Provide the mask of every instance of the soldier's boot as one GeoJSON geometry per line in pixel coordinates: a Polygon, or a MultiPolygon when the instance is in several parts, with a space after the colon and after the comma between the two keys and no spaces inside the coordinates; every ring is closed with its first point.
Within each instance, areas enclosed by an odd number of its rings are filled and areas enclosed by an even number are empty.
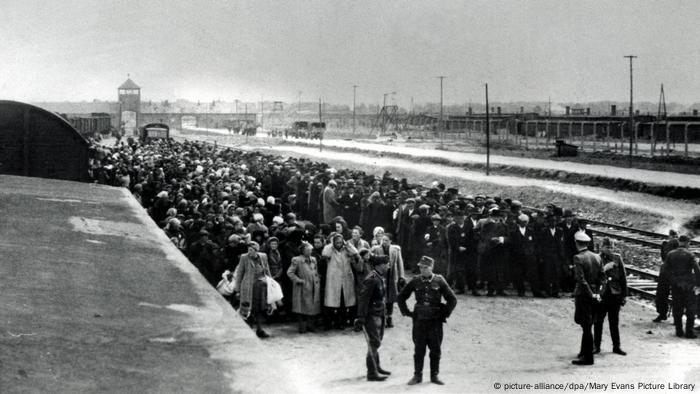
{"type": "Polygon", "coordinates": [[[431,354],[430,357],[430,367],[431,381],[432,383],[440,385],[444,385],[444,382],[442,381],[438,378],[439,372],[439,370],[440,356],[436,356],[431,354]]]}
{"type": "Polygon", "coordinates": [[[687,316],[686,324],[685,337],[688,338],[692,339],[697,338],[697,335],[693,332],[694,326],[694,316],[687,316]]]}
{"type": "Polygon", "coordinates": [[[380,374],[387,375],[391,375],[391,372],[383,369],[381,366],[379,358],[379,356],[377,353],[376,360],[377,372],[380,374]]]}
{"type": "Polygon", "coordinates": [[[682,326],[682,322],[678,321],[674,321],[675,328],[677,337],[683,337],[684,335],[684,331],[682,326]]]}
{"type": "Polygon", "coordinates": [[[393,322],[392,316],[388,316],[386,319],[386,328],[392,328],[394,327],[393,322]]]}
{"type": "Polygon", "coordinates": [[[378,374],[377,365],[375,359],[369,352],[366,357],[367,377],[367,381],[382,381],[387,379],[387,376],[382,376],[378,374]]]}
{"type": "Polygon", "coordinates": [[[420,357],[416,355],[414,355],[414,375],[411,379],[407,384],[410,385],[414,385],[418,384],[422,382],[422,375],[424,359],[424,356],[420,357]]]}

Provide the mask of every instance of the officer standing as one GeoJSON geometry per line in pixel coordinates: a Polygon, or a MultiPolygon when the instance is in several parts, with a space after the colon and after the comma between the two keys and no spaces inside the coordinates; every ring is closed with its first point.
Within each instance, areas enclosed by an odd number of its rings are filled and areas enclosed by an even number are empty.
{"type": "Polygon", "coordinates": [[[571,362],[575,365],[593,365],[594,361],[593,354],[594,340],[592,330],[594,319],[594,310],[601,299],[600,290],[606,279],[600,256],[588,250],[588,244],[591,240],[589,236],[583,232],[577,232],[574,236],[576,247],[579,252],[573,257],[574,267],[574,276],[576,283],[573,294],[575,298],[575,322],[581,326],[582,330],[581,348],[579,358],[571,362]]]}
{"type": "Polygon", "coordinates": [[[677,337],[696,338],[693,329],[695,317],[696,299],[695,288],[700,285],[700,268],[693,253],[688,249],[689,243],[689,238],[686,234],[679,237],[679,247],[669,252],[666,258],[665,267],[671,287],[671,292],[673,301],[672,310],[673,318],[677,337]],[[684,313],[686,316],[685,334],[682,323],[682,317],[684,313]]]}
{"type": "Polygon", "coordinates": [[[369,262],[373,265],[373,269],[363,280],[359,295],[357,317],[355,321],[355,331],[364,331],[368,346],[368,350],[366,358],[367,376],[367,381],[384,381],[388,377],[379,375],[390,375],[390,372],[381,368],[378,352],[383,336],[385,324],[385,311],[386,289],[385,277],[387,272],[388,256],[369,256],[369,262]]]}
{"type": "Polygon", "coordinates": [[[412,337],[414,344],[414,375],[407,385],[414,385],[422,382],[422,375],[426,346],[430,349],[430,362],[431,382],[440,385],[444,384],[438,377],[441,351],[440,347],[443,337],[443,324],[455,308],[457,301],[455,294],[442,276],[433,273],[434,259],[423,255],[418,263],[420,274],[412,279],[401,291],[396,300],[403,315],[412,317],[413,321],[412,337]],[[408,310],[406,302],[414,291],[416,303],[413,311],[408,310]],[[446,300],[446,304],[442,304],[442,298],[446,300]]]}

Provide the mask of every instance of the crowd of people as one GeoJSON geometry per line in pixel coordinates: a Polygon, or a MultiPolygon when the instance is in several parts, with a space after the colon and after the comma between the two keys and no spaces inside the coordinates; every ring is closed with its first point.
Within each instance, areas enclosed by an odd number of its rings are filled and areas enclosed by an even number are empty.
{"type": "MultiPolygon", "coordinates": [[[[312,331],[322,326],[326,329],[342,329],[352,325],[362,281],[372,269],[372,256],[388,256],[386,279],[386,327],[392,327],[393,304],[412,273],[419,273],[418,263],[423,256],[433,259],[435,273],[442,274],[457,294],[469,293],[475,296],[506,296],[511,284],[515,295],[525,296],[527,288],[534,297],[559,297],[562,292],[572,292],[576,284],[574,257],[579,251],[575,236],[585,233],[587,249],[594,250],[593,237],[585,221],[572,211],[550,204],[542,211],[524,209],[521,202],[497,196],[471,195],[435,182],[428,186],[413,184],[386,171],[381,177],[350,169],[335,170],[327,165],[302,158],[283,157],[243,151],[192,141],[181,142],[156,140],[144,145],[130,139],[110,148],[98,148],[92,166],[93,177],[99,183],[128,187],[153,219],[214,287],[227,282],[234,291],[228,298],[262,338],[268,336],[260,322],[266,319],[298,319],[300,332],[312,331]],[[283,302],[267,302],[277,284],[282,289],[283,302]]],[[[619,333],[616,339],[617,314],[626,296],[626,285],[612,291],[618,308],[607,308],[614,346],[619,349],[619,333]]],[[[600,252],[617,268],[624,279],[624,265],[607,240],[600,252]]],[[[599,347],[599,327],[595,344],[599,347]]]]}

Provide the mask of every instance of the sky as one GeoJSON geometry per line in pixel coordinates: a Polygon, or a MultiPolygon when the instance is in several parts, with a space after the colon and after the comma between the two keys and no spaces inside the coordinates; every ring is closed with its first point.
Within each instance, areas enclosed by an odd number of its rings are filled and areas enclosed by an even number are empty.
{"type": "Polygon", "coordinates": [[[116,100],[116,89],[129,75],[142,89],[142,98],[156,100],[184,98],[192,100],[279,100],[290,102],[317,100],[339,104],[352,104],[353,85],[357,85],[357,102],[381,104],[384,93],[396,92],[393,101],[408,108],[412,97],[416,103],[440,101],[440,75],[445,76],[443,94],[446,105],[484,101],[484,82],[489,84],[490,100],[574,102],[629,100],[629,61],[622,56],[634,53],[634,100],[658,102],[661,82],[668,102],[694,103],[700,101],[700,5],[695,1],[565,1],[484,1],[304,0],[286,1],[74,0],[3,0],[3,22],[0,26],[0,99],[43,101],[116,100]]]}

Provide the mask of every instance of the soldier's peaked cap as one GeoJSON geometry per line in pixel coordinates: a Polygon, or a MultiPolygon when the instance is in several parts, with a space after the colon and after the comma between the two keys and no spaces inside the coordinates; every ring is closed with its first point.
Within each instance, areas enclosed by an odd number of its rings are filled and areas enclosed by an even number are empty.
{"type": "Polygon", "coordinates": [[[419,261],[417,265],[430,266],[432,267],[434,264],[434,259],[430,257],[426,256],[422,256],[419,261]]]}

